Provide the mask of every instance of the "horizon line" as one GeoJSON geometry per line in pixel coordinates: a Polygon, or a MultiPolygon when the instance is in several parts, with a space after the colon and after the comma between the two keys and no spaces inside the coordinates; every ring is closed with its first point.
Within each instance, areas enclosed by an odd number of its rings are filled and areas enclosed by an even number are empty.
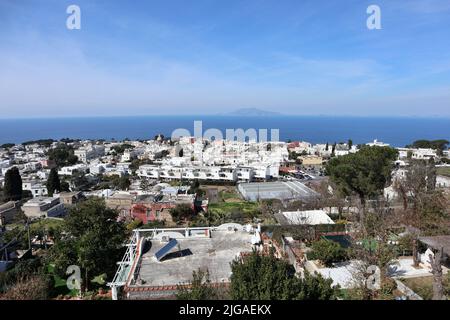
{"type": "Polygon", "coordinates": [[[233,117],[256,118],[291,117],[289,116],[302,117],[313,117],[336,118],[406,118],[429,119],[434,119],[438,118],[443,119],[450,119],[450,115],[388,115],[384,114],[376,115],[365,115],[343,114],[305,114],[283,113],[276,113],[278,114],[264,115],[247,115],[225,114],[138,114],[132,115],[126,114],[120,115],[67,115],[45,116],[36,116],[14,117],[0,117],[0,120],[22,120],[67,119],[104,118],[123,118],[146,117],[233,117]]]}

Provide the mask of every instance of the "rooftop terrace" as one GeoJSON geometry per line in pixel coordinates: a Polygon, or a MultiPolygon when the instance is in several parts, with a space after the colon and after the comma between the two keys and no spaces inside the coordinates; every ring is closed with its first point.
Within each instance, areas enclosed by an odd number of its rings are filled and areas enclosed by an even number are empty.
{"type": "Polygon", "coordinates": [[[109,284],[115,292],[118,287],[125,286],[124,290],[127,294],[127,299],[151,299],[172,296],[176,291],[177,285],[189,283],[192,279],[192,272],[200,269],[209,271],[209,278],[213,284],[220,285],[228,283],[231,275],[231,262],[242,254],[251,252],[256,244],[261,242],[259,230],[251,226],[244,226],[234,223],[230,223],[215,227],[181,228],[167,229],[136,229],[129,245],[127,253],[121,263],[113,282],[109,284]],[[169,243],[169,239],[176,239],[177,245],[158,261],[154,255],[169,243]]]}
{"type": "Polygon", "coordinates": [[[192,271],[199,269],[208,269],[210,274],[210,280],[213,282],[219,282],[228,281],[231,274],[230,262],[242,252],[251,251],[252,247],[251,239],[252,235],[244,231],[213,231],[210,238],[195,238],[177,239],[180,247],[173,252],[168,254],[160,263],[154,257],[155,253],[163,247],[166,243],[156,240],[149,241],[151,246],[149,250],[143,254],[139,266],[138,282],[143,279],[143,286],[154,286],[175,285],[192,280],[192,271]]]}

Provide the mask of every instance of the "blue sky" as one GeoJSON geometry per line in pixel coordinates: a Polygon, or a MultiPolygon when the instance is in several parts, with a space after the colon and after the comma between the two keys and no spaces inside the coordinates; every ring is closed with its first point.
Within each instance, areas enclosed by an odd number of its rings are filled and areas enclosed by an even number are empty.
{"type": "Polygon", "coordinates": [[[117,1],[66,1],[0,0],[0,117],[34,117],[90,115],[215,114],[242,108],[257,108],[289,114],[322,115],[341,115],[450,116],[450,0],[327,0],[271,1],[267,0],[117,1]],[[381,7],[382,30],[368,30],[366,26],[367,8],[371,3],[381,7]],[[71,3],[81,7],[81,30],[66,29],[67,8],[71,3]]]}

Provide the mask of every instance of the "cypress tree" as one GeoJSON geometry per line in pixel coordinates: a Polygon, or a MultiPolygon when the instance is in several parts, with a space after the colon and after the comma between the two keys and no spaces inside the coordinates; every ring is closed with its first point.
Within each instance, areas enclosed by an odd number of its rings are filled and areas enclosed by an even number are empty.
{"type": "Polygon", "coordinates": [[[61,190],[61,185],[58,174],[55,168],[52,168],[49,175],[46,185],[48,193],[49,196],[53,196],[53,195],[55,191],[60,192],[61,190]]]}
{"type": "Polygon", "coordinates": [[[4,194],[5,200],[20,200],[22,197],[22,180],[19,171],[17,167],[13,167],[6,172],[5,177],[4,194]]]}

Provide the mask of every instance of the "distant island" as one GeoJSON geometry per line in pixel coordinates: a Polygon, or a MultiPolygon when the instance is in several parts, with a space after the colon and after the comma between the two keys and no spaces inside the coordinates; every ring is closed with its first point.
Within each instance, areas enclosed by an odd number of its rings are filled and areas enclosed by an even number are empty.
{"type": "Polygon", "coordinates": [[[236,116],[247,116],[251,117],[272,116],[278,116],[282,115],[281,113],[263,110],[255,108],[243,108],[221,115],[236,116]]]}

